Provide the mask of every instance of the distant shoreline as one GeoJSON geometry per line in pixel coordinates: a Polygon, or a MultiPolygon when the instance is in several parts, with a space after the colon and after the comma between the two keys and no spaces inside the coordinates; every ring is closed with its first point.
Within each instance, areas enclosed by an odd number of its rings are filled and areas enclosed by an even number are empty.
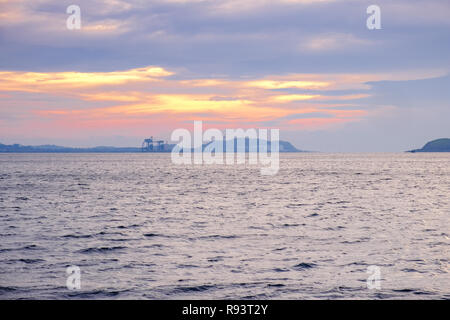
{"type": "MultiPolygon", "coordinates": [[[[89,148],[83,148],[67,147],[52,145],[26,146],[18,144],[9,145],[1,144],[0,142],[0,153],[82,153],[86,154],[91,153],[170,153],[175,145],[173,144],[164,144],[160,150],[153,150],[149,151],[139,147],[123,147],[101,146],[89,148]]],[[[280,140],[279,143],[279,153],[288,153],[307,152],[296,148],[289,142],[280,140]]],[[[248,140],[245,150],[245,152],[248,152],[248,140]]],[[[235,145],[235,153],[237,147],[235,145]]],[[[224,146],[224,153],[226,150],[224,146]]],[[[207,145],[206,143],[203,147],[207,145]]]]}
{"type": "MultiPolygon", "coordinates": [[[[83,154],[106,153],[110,153],[114,154],[125,153],[131,154],[138,153],[151,153],[164,154],[171,153],[174,146],[174,144],[165,144],[163,150],[159,150],[147,151],[140,147],[122,147],[100,146],[89,148],[66,147],[53,145],[27,146],[18,144],[6,145],[0,143],[0,154],[53,154],[83,154]]],[[[446,138],[442,138],[428,142],[420,149],[416,149],[405,151],[397,151],[400,153],[441,153],[450,152],[450,139],[446,138]]],[[[315,151],[310,151],[300,150],[296,148],[289,142],[280,140],[279,151],[281,153],[318,153],[315,151]]],[[[248,153],[249,151],[246,145],[245,151],[239,151],[242,152],[248,153]]],[[[235,147],[234,152],[238,152],[235,147]]]]}

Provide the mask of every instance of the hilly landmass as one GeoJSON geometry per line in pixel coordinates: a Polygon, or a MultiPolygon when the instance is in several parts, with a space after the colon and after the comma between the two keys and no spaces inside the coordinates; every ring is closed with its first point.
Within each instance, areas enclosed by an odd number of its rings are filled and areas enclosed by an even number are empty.
{"type": "Polygon", "coordinates": [[[446,138],[441,138],[443,139],[439,139],[431,141],[425,144],[421,149],[417,149],[409,151],[407,151],[412,153],[423,152],[450,152],[450,139],[446,138]]]}

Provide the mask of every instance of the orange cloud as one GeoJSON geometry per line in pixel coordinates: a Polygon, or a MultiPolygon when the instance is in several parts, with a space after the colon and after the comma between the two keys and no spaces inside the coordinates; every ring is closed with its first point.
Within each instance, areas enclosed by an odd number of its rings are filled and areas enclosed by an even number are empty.
{"type": "Polygon", "coordinates": [[[163,68],[150,66],[152,67],[139,68],[124,71],[108,72],[58,72],[48,73],[26,72],[4,71],[0,71],[0,91],[22,91],[37,92],[46,91],[57,88],[69,89],[85,87],[95,87],[109,85],[116,85],[123,84],[130,82],[154,81],[158,78],[169,76],[173,74],[163,68]]]}
{"type": "Polygon", "coordinates": [[[272,99],[273,101],[282,103],[286,102],[299,101],[316,99],[322,97],[319,95],[313,95],[297,94],[293,94],[291,95],[278,95],[273,97],[272,99]]]}
{"type": "Polygon", "coordinates": [[[330,83],[322,81],[284,81],[262,80],[257,81],[251,81],[247,83],[248,86],[266,89],[285,89],[289,88],[310,89],[315,89],[322,88],[326,87],[330,85],[330,83]]]}
{"type": "MultiPolygon", "coordinates": [[[[121,71],[105,72],[34,72],[0,71],[0,92],[25,92],[42,95],[38,108],[29,107],[29,112],[41,118],[50,118],[56,121],[67,123],[96,123],[100,126],[110,123],[142,123],[136,119],[144,118],[148,119],[157,117],[162,122],[175,123],[189,119],[201,119],[220,122],[227,122],[231,125],[262,122],[267,123],[276,123],[281,126],[318,127],[358,120],[367,114],[362,110],[339,110],[339,105],[334,102],[366,98],[367,94],[356,93],[342,96],[324,95],[322,91],[346,87],[360,87],[377,76],[344,74],[319,75],[311,74],[293,74],[282,76],[268,76],[261,79],[238,80],[220,79],[195,79],[179,80],[168,77],[175,73],[158,65],[121,71]],[[330,118],[285,120],[291,115],[316,112],[328,114],[330,118]],[[62,103],[56,107],[45,108],[45,99],[56,96],[61,98],[62,103]],[[292,90],[308,90],[308,93],[293,93],[292,90]],[[70,105],[64,103],[64,99],[69,97],[71,101],[70,105]]],[[[0,99],[6,99],[3,94],[0,99]]]]}

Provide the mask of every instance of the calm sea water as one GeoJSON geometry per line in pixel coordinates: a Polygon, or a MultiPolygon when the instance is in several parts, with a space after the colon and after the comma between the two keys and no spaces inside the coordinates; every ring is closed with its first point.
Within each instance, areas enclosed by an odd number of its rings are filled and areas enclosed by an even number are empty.
{"type": "Polygon", "coordinates": [[[327,299],[331,298],[450,299],[450,199],[450,154],[282,154],[279,174],[272,176],[261,176],[257,168],[249,166],[177,166],[172,164],[168,154],[2,154],[0,158],[0,299],[67,299],[133,299],[327,299]],[[66,288],[66,268],[73,265],[81,268],[81,291],[71,291],[66,288]],[[368,266],[378,266],[380,271],[380,289],[367,289],[368,266]]]}

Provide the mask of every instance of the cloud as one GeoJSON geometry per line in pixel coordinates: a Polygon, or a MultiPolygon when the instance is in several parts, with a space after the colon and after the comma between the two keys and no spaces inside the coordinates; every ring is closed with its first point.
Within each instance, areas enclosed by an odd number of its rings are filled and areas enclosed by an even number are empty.
{"type": "Polygon", "coordinates": [[[128,82],[151,81],[155,81],[157,78],[171,76],[173,73],[159,67],[148,66],[150,67],[139,68],[123,71],[107,72],[89,72],[85,73],[81,72],[57,72],[49,73],[0,71],[0,90],[10,91],[14,90],[35,92],[44,91],[56,90],[60,87],[73,89],[83,87],[94,87],[108,85],[117,85],[124,84],[128,82]]]}
{"type": "Polygon", "coordinates": [[[258,81],[253,81],[248,83],[249,86],[262,88],[267,89],[284,89],[291,88],[310,89],[314,89],[323,88],[329,86],[329,83],[322,81],[288,81],[260,80],[258,81]]]}
{"type": "Polygon", "coordinates": [[[407,26],[411,27],[416,26],[426,27],[439,25],[444,27],[450,25],[450,20],[448,19],[450,12],[450,2],[443,0],[433,0],[423,1],[419,0],[401,1],[388,1],[384,0],[381,4],[383,15],[383,17],[387,18],[390,26],[394,25],[406,27],[407,26]]]}
{"type": "Polygon", "coordinates": [[[363,47],[373,45],[374,43],[366,39],[358,38],[352,34],[338,33],[328,33],[316,36],[312,36],[304,42],[299,45],[300,50],[312,51],[313,52],[336,51],[349,51],[357,49],[363,47]]]}
{"type": "Polygon", "coordinates": [[[88,70],[99,68],[103,70],[126,69],[153,64],[169,68],[183,68],[195,73],[199,77],[211,73],[239,76],[247,74],[251,76],[293,72],[294,73],[369,72],[405,69],[418,64],[424,68],[441,67],[450,54],[450,47],[446,41],[448,20],[443,19],[449,11],[449,4],[445,1],[430,0],[423,6],[419,6],[417,1],[380,1],[383,29],[371,32],[365,27],[366,11],[369,1],[287,1],[260,0],[238,1],[231,0],[201,1],[81,0],[76,3],[81,7],[82,29],[69,31],[65,28],[67,2],[49,1],[3,1],[2,6],[7,14],[0,19],[0,25],[3,31],[0,35],[0,68],[14,67],[26,70],[49,68],[63,70],[74,68],[88,70]],[[33,51],[33,59],[27,59],[29,51],[33,51]],[[425,15],[417,7],[424,8],[425,15]],[[227,6],[231,11],[221,10],[227,6]]]}
{"type": "MultiPolygon", "coordinates": [[[[272,8],[278,6],[292,7],[293,6],[316,5],[316,4],[329,3],[337,0],[244,0],[246,1],[238,0],[220,0],[218,1],[211,1],[211,8],[213,13],[221,15],[226,14],[241,14],[249,11],[250,10],[255,10],[263,8],[272,8]]],[[[169,2],[198,2],[200,1],[194,0],[166,0],[169,2]]]]}
{"type": "MultiPolygon", "coordinates": [[[[72,124],[78,128],[85,125],[92,131],[96,122],[99,128],[118,120],[122,125],[135,123],[137,119],[157,117],[171,126],[190,120],[201,118],[208,121],[226,123],[230,126],[244,126],[250,123],[264,125],[275,119],[278,126],[290,127],[300,124],[299,129],[304,129],[303,122],[291,121],[300,119],[300,113],[309,120],[311,115],[325,114],[335,120],[326,122],[309,122],[308,127],[313,127],[314,123],[324,126],[358,119],[365,114],[354,110],[340,110],[335,101],[359,100],[368,94],[341,94],[338,89],[327,93],[326,88],[337,88],[350,82],[359,82],[378,77],[358,77],[348,74],[336,75],[291,74],[286,76],[278,75],[249,79],[176,79],[184,75],[156,66],[108,72],[45,72],[0,71],[0,92],[5,92],[0,97],[6,105],[12,105],[18,98],[11,98],[8,93],[24,92],[20,102],[30,106],[21,108],[20,114],[33,115],[36,122],[46,119],[58,123],[72,124]],[[313,93],[304,94],[285,92],[292,89],[308,90],[313,93]],[[37,98],[43,103],[29,103],[37,98]],[[57,102],[51,104],[51,99],[57,102]]],[[[10,116],[18,112],[11,109],[10,116]]]]}

